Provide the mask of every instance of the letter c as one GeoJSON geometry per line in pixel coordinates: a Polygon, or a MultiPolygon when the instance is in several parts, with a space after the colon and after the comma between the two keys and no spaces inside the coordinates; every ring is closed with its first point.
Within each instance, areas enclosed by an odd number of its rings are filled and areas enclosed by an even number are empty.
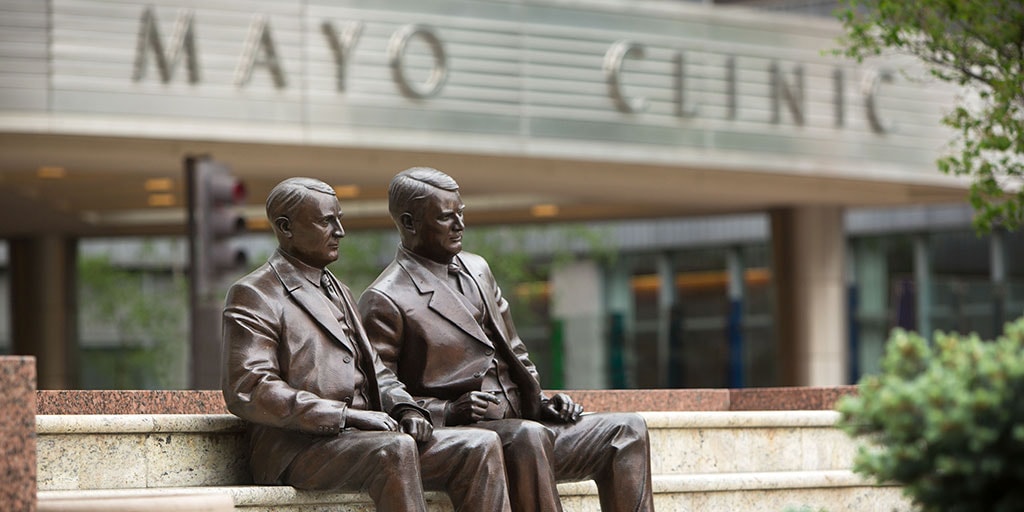
{"type": "Polygon", "coordinates": [[[649,103],[645,97],[628,98],[623,94],[621,78],[623,63],[626,58],[633,58],[642,59],[644,55],[644,49],[643,45],[626,40],[621,40],[614,43],[605,54],[603,69],[609,89],[609,93],[618,110],[625,113],[634,113],[646,111],[649,103]]]}

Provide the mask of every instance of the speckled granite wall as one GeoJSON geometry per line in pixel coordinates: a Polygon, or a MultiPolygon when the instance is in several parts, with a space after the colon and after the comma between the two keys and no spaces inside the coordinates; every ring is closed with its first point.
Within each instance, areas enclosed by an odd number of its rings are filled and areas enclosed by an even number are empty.
{"type": "MultiPolygon", "coordinates": [[[[717,411],[798,410],[831,410],[837,399],[856,390],[854,386],[835,387],[752,388],[742,389],[660,389],[638,390],[571,390],[566,392],[590,411],[717,411]]],[[[57,414],[223,414],[227,413],[220,391],[37,391],[38,414],[52,415],[57,414]]]]}
{"type": "Polygon", "coordinates": [[[0,405],[0,506],[3,510],[32,512],[36,510],[36,445],[35,422],[36,400],[36,376],[35,361],[34,357],[0,356],[0,405]]]}
{"type": "Polygon", "coordinates": [[[63,414],[228,414],[221,392],[208,390],[198,391],[183,390],[165,391],[131,391],[109,390],[95,391],[74,390],[38,391],[38,414],[48,415],[63,414]]]}

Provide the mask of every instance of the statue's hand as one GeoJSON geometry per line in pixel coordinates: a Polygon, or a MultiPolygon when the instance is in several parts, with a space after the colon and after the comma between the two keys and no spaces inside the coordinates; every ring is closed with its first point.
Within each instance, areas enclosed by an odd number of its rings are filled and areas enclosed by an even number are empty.
{"type": "Polygon", "coordinates": [[[447,405],[446,412],[446,424],[451,425],[463,425],[477,422],[483,419],[489,403],[499,404],[500,400],[491,394],[479,391],[471,391],[461,396],[447,405]]]}
{"type": "Polygon", "coordinates": [[[574,402],[569,396],[563,393],[557,393],[548,400],[543,403],[541,411],[543,419],[565,423],[569,423],[578,421],[583,411],[583,406],[574,402]]]}
{"type": "Polygon", "coordinates": [[[413,437],[418,442],[426,442],[432,437],[433,425],[417,411],[410,410],[403,413],[400,423],[400,427],[401,431],[413,437]]]}
{"type": "Polygon", "coordinates": [[[361,410],[349,408],[346,421],[346,427],[367,431],[399,431],[399,426],[397,422],[387,414],[379,411],[373,411],[361,410]]]}

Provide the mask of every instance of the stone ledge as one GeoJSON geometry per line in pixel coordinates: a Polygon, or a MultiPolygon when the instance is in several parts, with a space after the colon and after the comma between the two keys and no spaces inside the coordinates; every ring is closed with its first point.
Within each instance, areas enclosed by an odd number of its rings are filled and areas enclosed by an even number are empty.
{"type": "Polygon", "coordinates": [[[242,432],[246,429],[244,422],[236,416],[229,414],[127,414],[123,415],[40,415],[36,417],[36,434],[109,434],[132,433],[220,432],[242,432]]]}
{"type": "Polygon", "coordinates": [[[59,494],[52,492],[41,492],[38,501],[38,512],[229,512],[235,510],[234,500],[230,494],[221,492],[185,488],[181,488],[174,492],[151,492],[145,489],[130,493],[115,491],[69,492],[59,494]]]}
{"type": "MultiPolygon", "coordinates": [[[[305,491],[289,486],[238,485],[238,486],[156,488],[142,488],[115,490],[65,490],[39,491],[40,501],[83,499],[98,499],[194,495],[202,496],[217,495],[230,495],[236,506],[279,506],[346,503],[370,503],[369,497],[365,493],[328,491],[305,491]]],[[[796,471],[652,476],[654,494],[725,492],[767,490],[845,488],[856,487],[887,487],[875,484],[848,470],[826,470],[822,471],[796,471]]],[[[585,496],[597,496],[597,488],[593,481],[558,483],[558,491],[562,497],[585,496]]],[[[429,502],[449,502],[444,493],[433,491],[425,493],[429,502]]]]}
{"type": "MultiPolygon", "coordinates": [[[[195,432],[214,433],[242,432],[246,429],[243,420],[230,414],[129,414],[125,415],[40,415],[36,417],[36,434],[94,434],[195,432]]],[[[802,427],[834,427],[840,416],[838,412],[830,411],[716,411],[700,412],[640,411],[650,429],[675,428],[757,428],[802,427]]]]}
{"type": "Polygon", "coordinates": [[[651,411],[640,413],[645,419],[649,428],[766,428],[793,427],[835,427],[840,417],[840,413],[833,411],[702,411],[691,412],[651,411]]]}
{"type": "MultiPolygon", "coordinates": [[[[856,393],[856,386],[839,386],[835,387],[786,387],[730,389],[654,389],[632,390],[570,390],[564,391],[591,411],[623,412],[642,411],[739,411],[776,410],[830,410],[841,396],[856,393]]],[[[209,390],[123,391],[99,390],[81,390],[47,391],[36,391],[38,414],[49,415],[128,414],[228,414],[221,392],[209,390]]]]}

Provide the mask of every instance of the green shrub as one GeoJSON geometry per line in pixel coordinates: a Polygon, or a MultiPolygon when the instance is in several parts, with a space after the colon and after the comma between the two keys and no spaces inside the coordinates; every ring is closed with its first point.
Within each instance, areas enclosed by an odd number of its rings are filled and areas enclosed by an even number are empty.
{"type": "Polygon", "coordinates": [[[841,426],[851,435],[864,437],[870,443],[861,447],[855,461],[855,471],[883,482],[895,482],[904,486],[905,492],[924,512],[1024,511],[1024,322],[1024,318],[1007,325],[1005,334],[994,341],[983,341],[975,335],[967,336],[937,333],[933,345],[915,334],[897,330],[890,336],[880,375],[866,376],[859,384],[859,395],[844,398],[837,406],[842,414],[841,426]]]}

